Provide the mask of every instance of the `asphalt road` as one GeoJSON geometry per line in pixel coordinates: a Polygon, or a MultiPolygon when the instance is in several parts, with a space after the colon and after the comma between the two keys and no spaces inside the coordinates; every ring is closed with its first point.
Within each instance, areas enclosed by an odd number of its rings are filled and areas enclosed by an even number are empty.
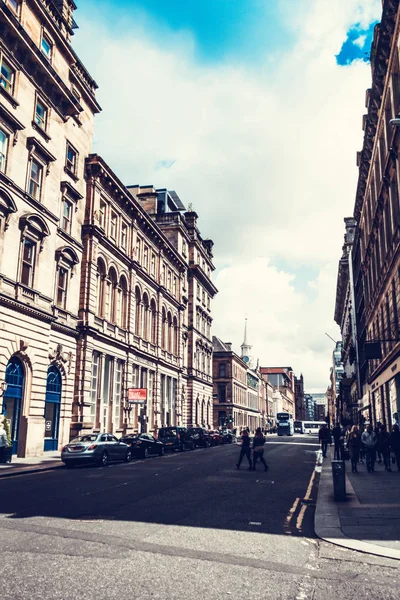
{"type": "Polygon", "coordinates": [[[354,596],[376,600],[398,598],[398,562],[344,550],[316,539],[312,528],[318,480],[315,452],[318,448],[315,436],[280,438],[270,436],[267,443],[266,458],[270,468],[266,474],[260,465],[256,472],[249,471],[244,463],[239,471],[234,466],[240,449],[235,445],[212,448],[101,468],[85,467],[16,476],[0,480],[0,574],[4,597],[12,599],[135,599],[194,600],[198,598],[332,600],[333,596],[354,600],[354,596]]]}

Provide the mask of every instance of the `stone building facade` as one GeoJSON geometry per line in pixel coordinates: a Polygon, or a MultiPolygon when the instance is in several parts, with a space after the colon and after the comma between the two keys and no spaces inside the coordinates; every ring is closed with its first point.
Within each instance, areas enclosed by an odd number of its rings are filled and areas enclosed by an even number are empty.
{"type": "Polygon", "coordinates": [[[246,362],[232,350],[231,343],[224,343],[218,337],[213,336],[213,346],[214,418],[214,427],[228,426],[230,428],[242,429],[248,427],[252,432],[258,427],[266,428],[267,420],[267,397],[266,386],[259,372],[255,369],[250,368],[246,362]]]}
{"type": "Polygon", "coordinates": [[[294,381],[295,395],[295,419],[301,421],[305,420],[305,406],[304,383],[304,379],[302,373],[298,379],[295,375],[294,381]]]}
{"type": "Polygon", "coordinates": [[[94,115],[101,110],[94,95],[97,87],[70,45],[74,25],[74,0],[8,0],[0,3],[0,331],[0,382],[7,388],[1,402],[3,416],[10,421],[14,452],[21,456],[38,455],[47,450],[57,450],[77,433],[106,430],[118,435],[131,431],[155,431],[163,425],[212,424],[212,374],[211,301],[217,291],[212,282],[212,242],[201,237],[195,212],[186,210],[174,191],[126,187],[101,157],[91,154],[94,115]],[[146,399],[139,405],[128,401],[129,390],[145,390],[146,399]]]}
{"type": "Polygon", "coordinates": [[[282,411],[290,413],[294,419],[295,417],[295,376],[292,367],[260,367],[260,373],[265,382],[269,382],[276,390],[280,392],[282,399],[282,411]]]}
{"type": "Polygon", "coordinates": [[[356,223],[352,254],[353,285],[359,355],[358,374],[359,379],[358,406],[360,421],[381,422],[390,428],[397,419],[400,408],[400,343],[399,326],[400,288],[400,206],[399,183],[400,179],[399,156],[400,130],[389,122],[400,113],[400,68],[399,51],[400,13],[398,0],[383,0],[381,22],[375,26],[371,55],[372,83],[366,94],[366,113],[363,117],[364,139],[362,149],[357,155],[359,173],[353,217],[356,223]]]}
{"type": "Polygon", "coordinates": [[[72,15],[74,4],[71,0],[49,1],[39,0],[7,1],[0,4],[0,55],[1,65],[0,98],[0,380],[7,384],[2,406],[6,418],[10,421],[14,451],[20,456],[40,454],[44,450],[53,450],[69,439],[71,408],[74,392],[79,295],[82,255],[81,230],[84,219],[85,201],[85,158],[91,150],[93,117],[100,109],[95,97],[96,85],[72,49],[70,43],[74,25],[72,15]]]}

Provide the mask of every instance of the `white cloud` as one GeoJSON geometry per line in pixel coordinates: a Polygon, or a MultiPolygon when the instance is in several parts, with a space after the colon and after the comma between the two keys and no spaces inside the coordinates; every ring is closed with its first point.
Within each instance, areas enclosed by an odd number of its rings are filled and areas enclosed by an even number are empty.
{"type": "Polygon", "coordinates": [[[361,120],[364,109],[364,93],[370,82],[369,67],[361,61],[341,68],[334,62],[349,27],[358,22],[363,26],[380,16],[380,0],[304,0],[296,3],[296,11],[289,11],[290,2],[281,1],[290,26],[301,31],[298,44],[279,59],[251,69],[227,64],[201,66],[194,59],[193,42],[188,35],[171,37],[167,46],[162,46],[145,31],[138,28],[113,39],[94,15],[91,24],[80,22],[86,43],[80,53],[100,84],[99,97],[104,112],[96,121],[95,148],[126,183],[142,183],[175,189],[186,204],[191,203],[199,214],[202,234],[215,240],[216,282],[220,292],[215,304],[214,334],[240,346],[245,313],[248,317],[254,351],[263,364],[288,364],[305,375],[306,387],[324,389],[328,383],[332,343],[323,333],[339,334],[333,322],[337,264],[340,257],[344,230],[343,217],[352,214],[357,176],[355,155],[362,143],[361,120]],[[296,268],[308,266],[319,269],[319,276],[311,284],[314,294],[313,300],[296,290],[293,274],[279,271],[273,265],[282,260],[296,268]]]}

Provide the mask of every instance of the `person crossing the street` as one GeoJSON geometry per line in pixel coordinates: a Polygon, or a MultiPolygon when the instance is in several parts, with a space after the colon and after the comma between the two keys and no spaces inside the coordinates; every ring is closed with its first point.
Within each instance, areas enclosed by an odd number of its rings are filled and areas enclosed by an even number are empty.
{"type": "Polygon", "coordinates": [[[256,463],[258,459],[264,466],[264,470],[266,471],[268,470],[268,466],[265,461],[264,456],[264,450],[265,438],[261,431],[261,428],[257,427],[255,435],[253,439],[253,470],[256,470],[256,463]]]}
{"type": "Polygon", "coordinates": [[[247,430],[243,430],[241,436],[241,448],[238,463],[236,463],[236,467],[238,470],[245,455],[247,459],[249,464],[249,470],[252,470],[251,453],[250,442],[250,438],[249,434],[247,430]]]}

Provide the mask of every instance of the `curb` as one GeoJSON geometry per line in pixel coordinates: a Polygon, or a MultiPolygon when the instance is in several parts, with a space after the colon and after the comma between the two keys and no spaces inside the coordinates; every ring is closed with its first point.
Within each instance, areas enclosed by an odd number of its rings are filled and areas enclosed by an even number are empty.
{"type": "MultiPolygon", "coordinates": [[[[333,496],[333,482],[331,473],[328,467],[329,463],[325,463],[322,467],[319,484],[316,509],[314,523],[314,529],[317,536],[324,541],[352,550],[392,559],[400,560],[400,550],[388,548],[371,543],[351,538],[345,535],[341,528],[338,505],[333,496]]],[[[348,499],[357,502],[355,493],[346,475],[346,487],[348,491],[348,499]]]]}
{"type": "Polygon", "coordinates": [[[54,470],[64,466],[62,462],[61,464],[57,463],[50,464],[42,467],[36,466],[31,467],[33,468],[27,467],[10,467],[6,469],[0,469],[0,479],[19,475],[35,473],[46,471],[54,470]]]}

